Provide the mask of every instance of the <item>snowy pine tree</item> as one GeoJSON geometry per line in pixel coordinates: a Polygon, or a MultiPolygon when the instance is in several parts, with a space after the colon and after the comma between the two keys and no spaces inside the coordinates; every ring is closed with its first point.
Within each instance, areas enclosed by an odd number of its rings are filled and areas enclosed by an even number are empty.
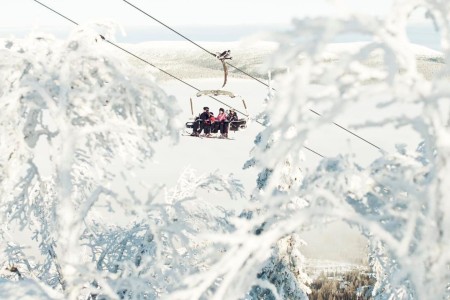
{"type": "MultiPolygon", "coordinates": [[[[284,299],[308,299],[307,294],[311,292],[308,285],[311,281],[303,269],[305,260],[300,251],[300,246],[304,243],[297,234],[293,234],[278,241],[275,247],[272,255],[258,275],[258,279],[269,282],[275,286],[278,295],[284,299]]],[[[276,299],[272,289],[256,286],[251,291],[249,295],[251,299],[276,299]]]]}

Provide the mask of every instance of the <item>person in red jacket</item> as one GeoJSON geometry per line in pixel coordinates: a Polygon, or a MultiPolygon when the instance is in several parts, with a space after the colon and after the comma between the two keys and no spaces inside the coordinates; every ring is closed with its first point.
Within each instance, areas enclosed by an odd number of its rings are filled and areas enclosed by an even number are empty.
{"type": "Polygon", "coordinates": [[[213,131],[215,124],[216,120],[214,116],[213,112],[209,112],[209,118],[205,121],[205,125],[204,132],[206,137],[211,137],[211,136],[210,132],[213,131]]]}
{"type": "Polygon", "coordinates": [[[219,108],[219,113],[216,119],[216,128],[219,129],[220,129],[221,136],[219,137],[226,138],[228,134],[228,126],[229,122],[226,114],[223,108],[219,108]]]}

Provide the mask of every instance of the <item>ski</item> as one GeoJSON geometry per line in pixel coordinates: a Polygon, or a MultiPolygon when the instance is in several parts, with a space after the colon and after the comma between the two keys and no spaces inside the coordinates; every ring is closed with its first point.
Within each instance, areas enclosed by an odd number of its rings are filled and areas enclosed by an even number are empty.
{"type": "Polygon", "coordinates": [[[228,138],[222,137],[222,138],[220,137],[213,136],[209,137],[204,137],[204,138],[209,139],[213,139],[228,140],[234,140],[234,138],[228,138]]]}
{"type": "Polygon", "coordinates": [[[189,134],[181,134],[182,136],[197,137],[203,139],[212,139],[229,140],[236,140],[233,138],[226,137],[228,138],[222,137],[223,138],[216,136],[212,136],[208,137],[203,135],[195,136],[193,136],[189,134]]]}
{"type": "Polygon", "coordinates": [[[197,136],[189,134],[181,134],[181,136],[192,137],[196,137],[202,139],[205,137],[203,136],[197,136]]]}

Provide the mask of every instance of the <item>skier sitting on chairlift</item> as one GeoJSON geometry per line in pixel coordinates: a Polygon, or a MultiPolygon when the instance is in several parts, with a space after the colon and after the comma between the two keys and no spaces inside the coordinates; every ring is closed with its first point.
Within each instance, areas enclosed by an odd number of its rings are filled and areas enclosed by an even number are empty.
{"type": "Polygon", "coordinates": [[[223,108],[220,108],[219,110],[219,114],[217,115],[215,128],[215,132],[219,131],[219,129],[221,134],[220,138],[227,138],[228,136],[228,129],[229,121],[227,117],[227,114],[225,113],[223,108]]]}
{"type": "MultiPolygon", "coordinates": [[[[193,131],[191,135],[192,136],[199,136],[199,135],[203,129],[204,130],[206,135],[206,133],[207,129],[205,129],[206,121],[210,119],[209,107],[203,107],[203,111],[204,110],[195,120],[193,126],[193,131]]],[[[209,129],[208,132],[209,134],[209,129]]]]}
{"type": "Polygon", "coordinates": [[[214,131],[215,121],[214,113],[213,112],[209,112],[209,118],[205,121],[204,132],[206,137],[211,137],[211,131],[214,131]]]}
{"type": "Polygon", "coordinates": [[[228,115],[227,119],[231,122],[232,121],[237,121],[239,120],[234,108],[231,108],[228,115]]]}
{"type": "Polygon", "coordinates": [[[230,110],[227,118],[230,123],[230,130],[235,131],[237,131],[239,128],[240,124],[239,119],[235,110],[236,109],[231,108],[230,110]]]}

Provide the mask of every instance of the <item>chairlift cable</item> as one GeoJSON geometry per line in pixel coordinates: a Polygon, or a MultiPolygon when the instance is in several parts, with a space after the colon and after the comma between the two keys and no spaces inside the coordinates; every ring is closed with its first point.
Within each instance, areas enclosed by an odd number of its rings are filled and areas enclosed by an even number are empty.
{"type": "MultiPolygon", "coordinates": [[[[370,145],[371,145],[381,151],[382,149],[376,145],[367,140],[353,132],[344,127],[337,123],[333,122],[333,124],[337,126],[347,132],[364,141],[370,145]]],[[[308,109],[312,112],[321,117],[322,115],[315,111],[311,109],[308,109]]]]}
{"type": "Polygon", "coordinates": [[[42,6],[50,10],[60,16],[72,23],[78,26],[79,24],[71,19],[63,15],[57,11],[46,5],[37,0],[33,0],[38,3],[42,6]]]}
{"type": "Polygon", "coordinates": [[[306,146],[304,146],[302,147],[317,155],[321,157],[321,158],[325,158],[324,156],[312,149],[306,146]]]}
{"type": "MultiPolygon", "coordinates": [[[[120,50],[151,66],[182,83],[192,88],[197,91],[201,91],[201,90],[185,81],[166,71],[156,66],[148,61],[133,53],[127,50],[113,42],[104,37],[105,36],[100,35],[101,39],[120,50]]],[[[37,0],[32,0],[44,7],[74,24],[78,26],[80,25],[71,19],[62,14],[48,6],[37,0]]],[[[231,109],[231,108],[238,112],[246,117],[250,116],[218,99],[212,96],[208,96],[218,102],[226,106],[231,109]]],[[[305,146],[304,148],[317,155],[324,159],[324,156],[317,152],[305,146]]],[[[255,119],[255,122],[265,127],[267,126],[261,122],[255,119]]]]}
{"type": "MultiPolygon", "coordinates": [[[[188,38],[184,35],[169,26],[143,10],[126,0],[122,0],[126,3],[137,10],[149,17],[178,35],[185,39],[206,52],[211,55],[215,56],[215,54],[188,38]]],[[[370,142],[364,138],[348,129],[341,125],[335,122],[332,122],[333,124],[347,132],[363,141],[377,149],[382,150],[380,147],[370,142]]],[[[233,65],[228,62],[225,63],[230,66],[249,77],[253,79],[275,91],[277,90],[270,86],[261,80],[239,68],[233,65]]],[[[321,117],[323,116],[312,109],[308,109],[313,113],[321,117]]]]}
{"type": "Polygon", "coordinates": [[[125,0],[122,0],[126,3],[134,8],[152,19],[178,35],[182,37],[196,46],[213,56],[215,56],[215,54],[209,51],[200,45],[196,43],[182,34],[164,23],[157,19],[152,16],[136,6],[129,2],[125,0]]]}

